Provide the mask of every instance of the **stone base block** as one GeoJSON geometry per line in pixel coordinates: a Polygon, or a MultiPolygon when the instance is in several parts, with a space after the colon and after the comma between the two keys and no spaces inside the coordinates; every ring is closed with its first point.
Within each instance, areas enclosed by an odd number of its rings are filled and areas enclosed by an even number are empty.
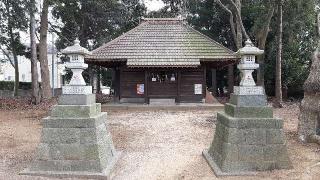
{"type": "Polygon", "coordinates": [[[103,179],[107,178],[110,171],[113,167],[119,156],[114,147],[111,135],[105,122],[107,115],[106,113],[101,113],[101,108],[100,104],[93,104],[89,105],[59,105],[54,107],[51,114],[53,116],[42,119],[43,127],[41,137],[41,141],[37,149],[36,158],[29,168],[22,172],[23,175],[37,175],[44,176],[67,177],[92,178],[99,178],[103,179]]]}
{"type": "Polygon", "coordinates": [[[235,86],[234,89],[234,94],[237,95],[265,95],[264,88],[261,86],[235,86]]]}
{"type": "Polygon", "coordinates": [[[81,95],[66,95],[64,94],[60,96],[58,102],[59,105],[90,105],[95,103],[96,102],[96,98],[95,94],[81,95]]]}
{"type": "Polygon", "coordinates": [[[48,177],[63,178],[72,178],[91,179],[100,179],[107,180],[111,179],[110,176],[111,172],[119,158],[121,157],[121,152],[117,151],[117,152],[112,160],[112,161],[109,162],[108,168],[107,168],[100,172],[80,171],[49,171],[51,170],[46,171],[34,170],[30,170],[30,168],[28,168],[19,173],[19,175],[36,176],[48,177]]]}
{"type": "Polygon", "coordinates": [[[77,94],[82,95],[80,94],[87,95],[92,94],[92,86],[86,86],[70,85],[66,85],[68,86],[63,86],[62,89],[62,94],[69,95],[73,95],[77,94]]]}
{"type": "Polygon", "coordinates": [[[53,117],[66,118],[89,118],[95,116],[96,116],[101,113],[101,104],[99,103],[94,103],[96,104],[84,105],[58,105],[54,106],[51,112],[51,116],[53,117]]]}
{"type": "Polygon", "coordinates": [[[208,153],[208,149],[205,149],[202,153],[203,156],[215,174],[215,175],[219,177],[222,176],[244,176],[253,175],[257,175],[257,172],[240,172],[242,171],[226,172],[222,171],[219,166],[218,166],[214,160],[214,158],[208,153]]]}
{"type": "Polygon", "coordinates": [[[233,117],[240,118],[272,118],[273,116],[273,111],[272,107],[268,107],[266,106],[262,107],[256,106],[258,107],[240,107],[233,104],[227,103],[226,102],[225,109],[225,113],[233,117]]]}
{"type": "Polygon", "coordinates": [[[251,107],[255,106],[257,107],[266,106],[267,104],[267,99],[265,95],[239,95],[231,94],[230,99],[230,103],[238,106],[239,107],[251,107]]]}
{"type": "Polygon", "coordinates": [[[105,121],[107,117],[107,113],[104,112],[100,114],[89,118],[67,118],[51,117],[47,117],[42,119],[42,124],[43,128],[94,128],[101,125],[101,124],[105,123],[105,121]]]}
{"type": "Polygon", "coordinates": [[[247,175],[257,171],[267,171],[277,169],[287,169],[292,168],[291,162],[288,155],[283,130],[282,131],[283,123],[282,119],[268,118],[239,118],[230,116],[224,113],[219,113],[217,117],[217,121],[215,135],[212,143],[209,149],[204,151],[204,155],[207,161],[217,175],[247,175]]]}

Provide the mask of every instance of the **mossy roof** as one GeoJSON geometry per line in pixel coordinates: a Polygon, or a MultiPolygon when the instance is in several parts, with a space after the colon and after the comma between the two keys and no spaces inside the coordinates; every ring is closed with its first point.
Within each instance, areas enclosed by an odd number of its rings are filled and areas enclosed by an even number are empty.
{"type": "Polygon", "coordinates": [[[151,18],[149,19],[144,19],[140,25],[110,42],[103,45],[96,50],[92,51],[92,55],[88,55],[86,58],[87,62],[94,61],[111,61],[122,60],[127,61],[127,65],[130,67],[190,67],[199,66],[201,61],[216,61],[233,60],[238,59],[236,53],[225,47],[215,41],[189,26],[183,20],[175,18],[151,18]]]}

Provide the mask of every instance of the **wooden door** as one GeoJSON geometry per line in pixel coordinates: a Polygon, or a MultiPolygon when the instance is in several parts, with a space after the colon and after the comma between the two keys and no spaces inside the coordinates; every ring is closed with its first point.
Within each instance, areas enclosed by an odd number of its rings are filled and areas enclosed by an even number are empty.
{"type": "Polygon", "coordinates": [[[158,70],[153,70],[155,71],[150,71],[148,76],[148,97],[151,98],[176,98],[177,96],[178,81],[177,76],[177,72],[168,70],[164,71],[158,70]]]}

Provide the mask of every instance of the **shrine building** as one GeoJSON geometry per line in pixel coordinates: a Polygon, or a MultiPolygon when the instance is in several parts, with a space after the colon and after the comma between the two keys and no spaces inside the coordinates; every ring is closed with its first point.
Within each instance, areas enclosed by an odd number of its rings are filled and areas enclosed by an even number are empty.
{"type": "MultiPolygon", "coordinates": [[[[115,72],[115,97],[121,102],[149,103],[154,99],[170,99],[177,103],[202,102],[205,98],[207,85],[206,80],[208,70],[213,70],[235,64],[239,61],[239,56],[234,52],[194,29],[183,20],[179,18],[144,18],[140,25],[115,39],[92,51],[91,55],[87,55],[84,62],[108,68],[114,68],[115,72]]],[[[212,73],[212,83],[214,86],[216,79],[214,73],[212,73]]],[[[229,79],[232,84],[233,73],[229,73],[229,79]]],[[[229,83],[229,86],[234,86],[229,83]]]]}

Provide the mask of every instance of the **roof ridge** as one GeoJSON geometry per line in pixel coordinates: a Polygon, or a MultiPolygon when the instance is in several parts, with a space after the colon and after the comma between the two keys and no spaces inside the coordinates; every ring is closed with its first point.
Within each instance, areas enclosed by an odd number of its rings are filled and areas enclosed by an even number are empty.
{"type": "Polygon", "coordinates": [[[173,18],[144,18],[143,16],[142,20],[145,21],[183,21],[186,19],[181,17],[173,18]]]}

